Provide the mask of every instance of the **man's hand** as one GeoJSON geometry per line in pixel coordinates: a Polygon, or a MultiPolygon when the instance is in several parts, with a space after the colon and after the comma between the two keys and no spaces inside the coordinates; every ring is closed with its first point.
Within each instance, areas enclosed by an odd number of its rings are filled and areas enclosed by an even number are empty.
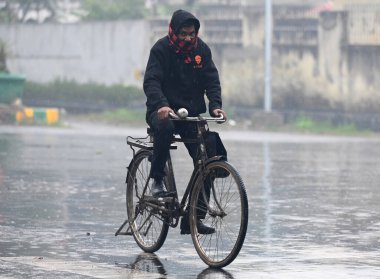
{"type": "Polygon", "coordinates": [[[169,114],[170,112],[174,114],[175,114],[173,110],[169,107],[165,106],[166,107],[162,107],[158,110],[157,115],[158,113],[158,119],[162,120],[165,119],[169,118],[169,114]]]}
{"type": "Polygon", "coordinates": [[[221,109],[214,109],[212,112],[213,116],[216,117],[220,117],[218,116],[223,115],[223,117],[226,121],[227,120],[227,116],[225,112],[221,109]]]}

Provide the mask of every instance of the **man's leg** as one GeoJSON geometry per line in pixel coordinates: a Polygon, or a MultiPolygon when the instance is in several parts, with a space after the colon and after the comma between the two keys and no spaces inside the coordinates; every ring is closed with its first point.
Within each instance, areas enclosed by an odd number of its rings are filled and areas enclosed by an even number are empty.
{"type": "Polygon", "coordinates": [[[154,136],[153,153],[151,165],[151,176],[154,180],[152,188],[152,192],[153,196],[161,196],[166,193],[162,182],[165,175],[166,175],[164,170],[166,162],[168,157],[174,131],[174,126],[172,122],[168,119],[162,120],[158,119],[157,112],[155,112],[150,115],[148,123],[154,132],[154,136]]]}
{"type": "MultiPolygon", "coordinates": [[[[205,203],[203,195],[198,198],[198,208],[197,213],[198,217],[197,228],[199,234],[211,234],[215,232],[214,228],[204,225],[201,220],[205,218],[207,211],[207,206],[205,203]]],[[[178,127],[176,127],[181,138],[186,138],[197,139],[197,127],[195,123],[184,123],[185,125],[178,127]]],[[[200,154],[198,148],[198,144],[190,143],[184,143],[189,153],[193,160],[194,166],[195,168],[200,154]]],[[[187,213],[181,220],[181,234],[189,234],[190,232],[189,224],[188,219],[187,213]]],[[[205,190],[206,198],[209,199],[210,195],[210,183],[205,182],[204,188],[205,190]]]]}

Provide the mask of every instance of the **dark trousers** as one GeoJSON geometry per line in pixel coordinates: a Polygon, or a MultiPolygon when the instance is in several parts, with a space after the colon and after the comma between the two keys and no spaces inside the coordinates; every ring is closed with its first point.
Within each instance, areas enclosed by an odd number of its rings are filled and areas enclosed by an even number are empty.
{"type": "MultiPolygon", "coordinates": [[[[155,112],[150,115],[148,122],[149,126],[153,129],[154,133],[153,155],[151,163],[151,177],[156,180],[161,181],[165,175],[165,165],[169,155],[170,147],[172,142],[173,134],[179,134],[182,139],[197,139],[197,124],[193,122],[172,121],[168,119],[162,120],[158,119],[157,112],[155,112]]],[[[205,197],[208,202],[210,195],[211,184],[214,183],[210,177],[206,178],[204,187],[205,193],[203,197],[202,192],[198,198],[198,218],[204,219],[207,211],[207,207],[204,199],[205,197]]],[[[187,149],[195,164],[199,155],[198,148],[198,144],[194,143],[184,143],[187,149]]]]}
{"type": "MultiPolygon", "coordinates": [[[[169,155],[170,147],[172,142],[173,134],[179,134],[181,138],[192,139],[197,139],[197,124],[193,122],[172,121],[168,119],[162,120],[158,119],[157,112],[155,112],[150,115],[148,122],[149,126],[153,129],[154,133],[153,155],[151,165],[151,177],[158,181],[162,180],[165,175],[165,165],[169,155]]],[[[204,196],[201,194],[198,198],[198,218],[204,219],[207,211],[207,207],[204,200],[204,196]]],[[[194,143],[184,143],[195,164],[199,155],[198,150],[198,144],[194,143]]],[[[206,178],[204,187],[207,201],[208,201],[210,194],[211,182],[210,178],[206,178]]]]}
{"type": "MultiPolygon", "coordinates": [[[[181,138],[187,138],[196,139],[197,135],[197,124],[193,122],[172,121],[169,119],[162,120],[158,119],[157,112],[153,112],[148,119],[149,126],[153,129],[154,133],[153,155],[151,165],[151,177],[157,180],[162,180],[165,175],[165,165],[169,155],[170,146],[172,142],[173,134],[179,134],[181,138]]],[[[198,145],[194,143],[184,143],[187,149],[194,162],[195,162],[198,155],[198,145]]]]}

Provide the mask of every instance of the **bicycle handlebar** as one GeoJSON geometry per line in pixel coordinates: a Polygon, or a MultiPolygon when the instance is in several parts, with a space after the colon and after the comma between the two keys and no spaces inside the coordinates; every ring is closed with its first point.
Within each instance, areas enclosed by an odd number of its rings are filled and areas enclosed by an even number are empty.
{"type": "Polygon", "coordinates": [[[172,120],[183,121],[192,121],[196,122],[204,120],[208,122],[212,122],[223,123],[226,121],[223,116],[222,114],[218,117],[204,117],[200,116],[192,117],[185,117],[181,118],[181,117],[174,113],[170,112],[169,115],[172,120]]]}

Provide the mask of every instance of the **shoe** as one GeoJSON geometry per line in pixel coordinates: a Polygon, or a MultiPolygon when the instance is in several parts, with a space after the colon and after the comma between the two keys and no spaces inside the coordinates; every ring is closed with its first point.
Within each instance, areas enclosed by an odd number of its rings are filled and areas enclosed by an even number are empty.
{"type": "Polygon", "coordinates": [[[166,195],[166,190],[165,192],[164,186],[162,182],[163,181],[159,181],[155,180],[154,181],[152,185],[151,192],[152,196],[156,198],[158,197],[162,197],[166,195]]]}
{"type": "MultiPolygon", "coordinates": [[[[210,227],[203,224],[201,220],[198,220],[197,223],[197,229],[199,234],[211,234],[215,233],[215,228],[210,227]]],[[[181,220],[180,229],[181,229],[180,234],[182,235],[191,233],[189,224],[187,216],[183,216],[181,220]]]]}

